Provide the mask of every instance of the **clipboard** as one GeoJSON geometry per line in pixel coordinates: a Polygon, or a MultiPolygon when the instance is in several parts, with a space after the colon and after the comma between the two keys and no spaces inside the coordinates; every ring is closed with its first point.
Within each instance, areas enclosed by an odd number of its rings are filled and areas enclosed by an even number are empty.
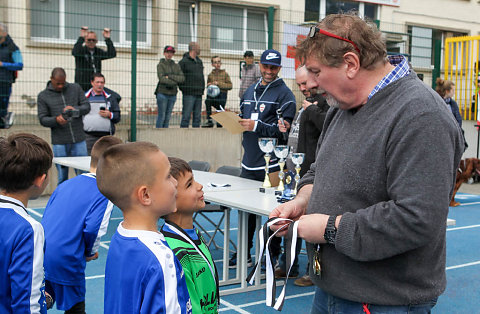
{"type": "Polygon", "coordinates": [[[232,134],[239,134],[244,132],[245,131],[243,127],[239,124],[240,117],[235,112],[229,111],[220,111],[222,112],[218,112],[211,115],[212,119],[219,123],[232,134]]]}

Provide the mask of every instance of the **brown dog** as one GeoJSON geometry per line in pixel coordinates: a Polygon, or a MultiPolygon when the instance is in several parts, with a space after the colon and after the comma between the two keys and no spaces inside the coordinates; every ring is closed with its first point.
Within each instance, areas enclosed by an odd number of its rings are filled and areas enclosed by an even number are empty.
{"type": "Polygon", "coordinates": [[[469,158],[460,161],[459,169],[457,169],[456,180],[455,186],[450,204],[452,207],[459,206],[460,204],[459,202],[455,202],[454,198],[456,194],[462,183],[466,182],[476,174],[480,174],[480,160],[476,158],[469,158]]]}

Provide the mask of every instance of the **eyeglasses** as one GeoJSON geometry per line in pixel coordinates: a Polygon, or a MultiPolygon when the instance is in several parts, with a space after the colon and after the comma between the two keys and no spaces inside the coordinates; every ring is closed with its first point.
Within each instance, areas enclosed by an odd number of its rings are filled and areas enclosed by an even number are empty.
{"type": "Polygon", "coordinates": [[[90,42],[97,42],[97,39],[88,39],[85,41],[90,42]]]}
{"type": "Polygon", "coordinates": [[[360,50],[354,42],[350,40],[334,34],[327,31],[321,29],[315,26],[312,26],[310,29],[309,34],[309,38],[314,38],[317,32],[327,36],[341,40],[349,43],[353,45],[356,51],[361,55],[360,50]]]}

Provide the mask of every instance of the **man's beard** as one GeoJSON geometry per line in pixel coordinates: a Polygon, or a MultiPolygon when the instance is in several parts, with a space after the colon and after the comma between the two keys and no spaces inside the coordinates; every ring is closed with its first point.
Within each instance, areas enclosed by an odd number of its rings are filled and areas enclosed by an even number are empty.
{"type": "Polygon", "coordinates": [[[325,96],[327,103],[330,107],[337,108],[341,108],[342,104],[335,98],[329,94],[327,93],[325,96]]]}

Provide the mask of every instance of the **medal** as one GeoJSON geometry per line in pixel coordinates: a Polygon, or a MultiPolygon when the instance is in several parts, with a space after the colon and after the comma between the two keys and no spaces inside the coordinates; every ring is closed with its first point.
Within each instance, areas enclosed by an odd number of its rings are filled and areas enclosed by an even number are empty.
{"type": "Polygon", "coordinates": [[[313,266],[312,264],[313,269],[313,273],[318,276],[322,275],[321,274],[321,267],[320,258],[320,254],[319,249],[320,251],[320,245],[317,245],[317,247],[314,251],[313,266]]]}

